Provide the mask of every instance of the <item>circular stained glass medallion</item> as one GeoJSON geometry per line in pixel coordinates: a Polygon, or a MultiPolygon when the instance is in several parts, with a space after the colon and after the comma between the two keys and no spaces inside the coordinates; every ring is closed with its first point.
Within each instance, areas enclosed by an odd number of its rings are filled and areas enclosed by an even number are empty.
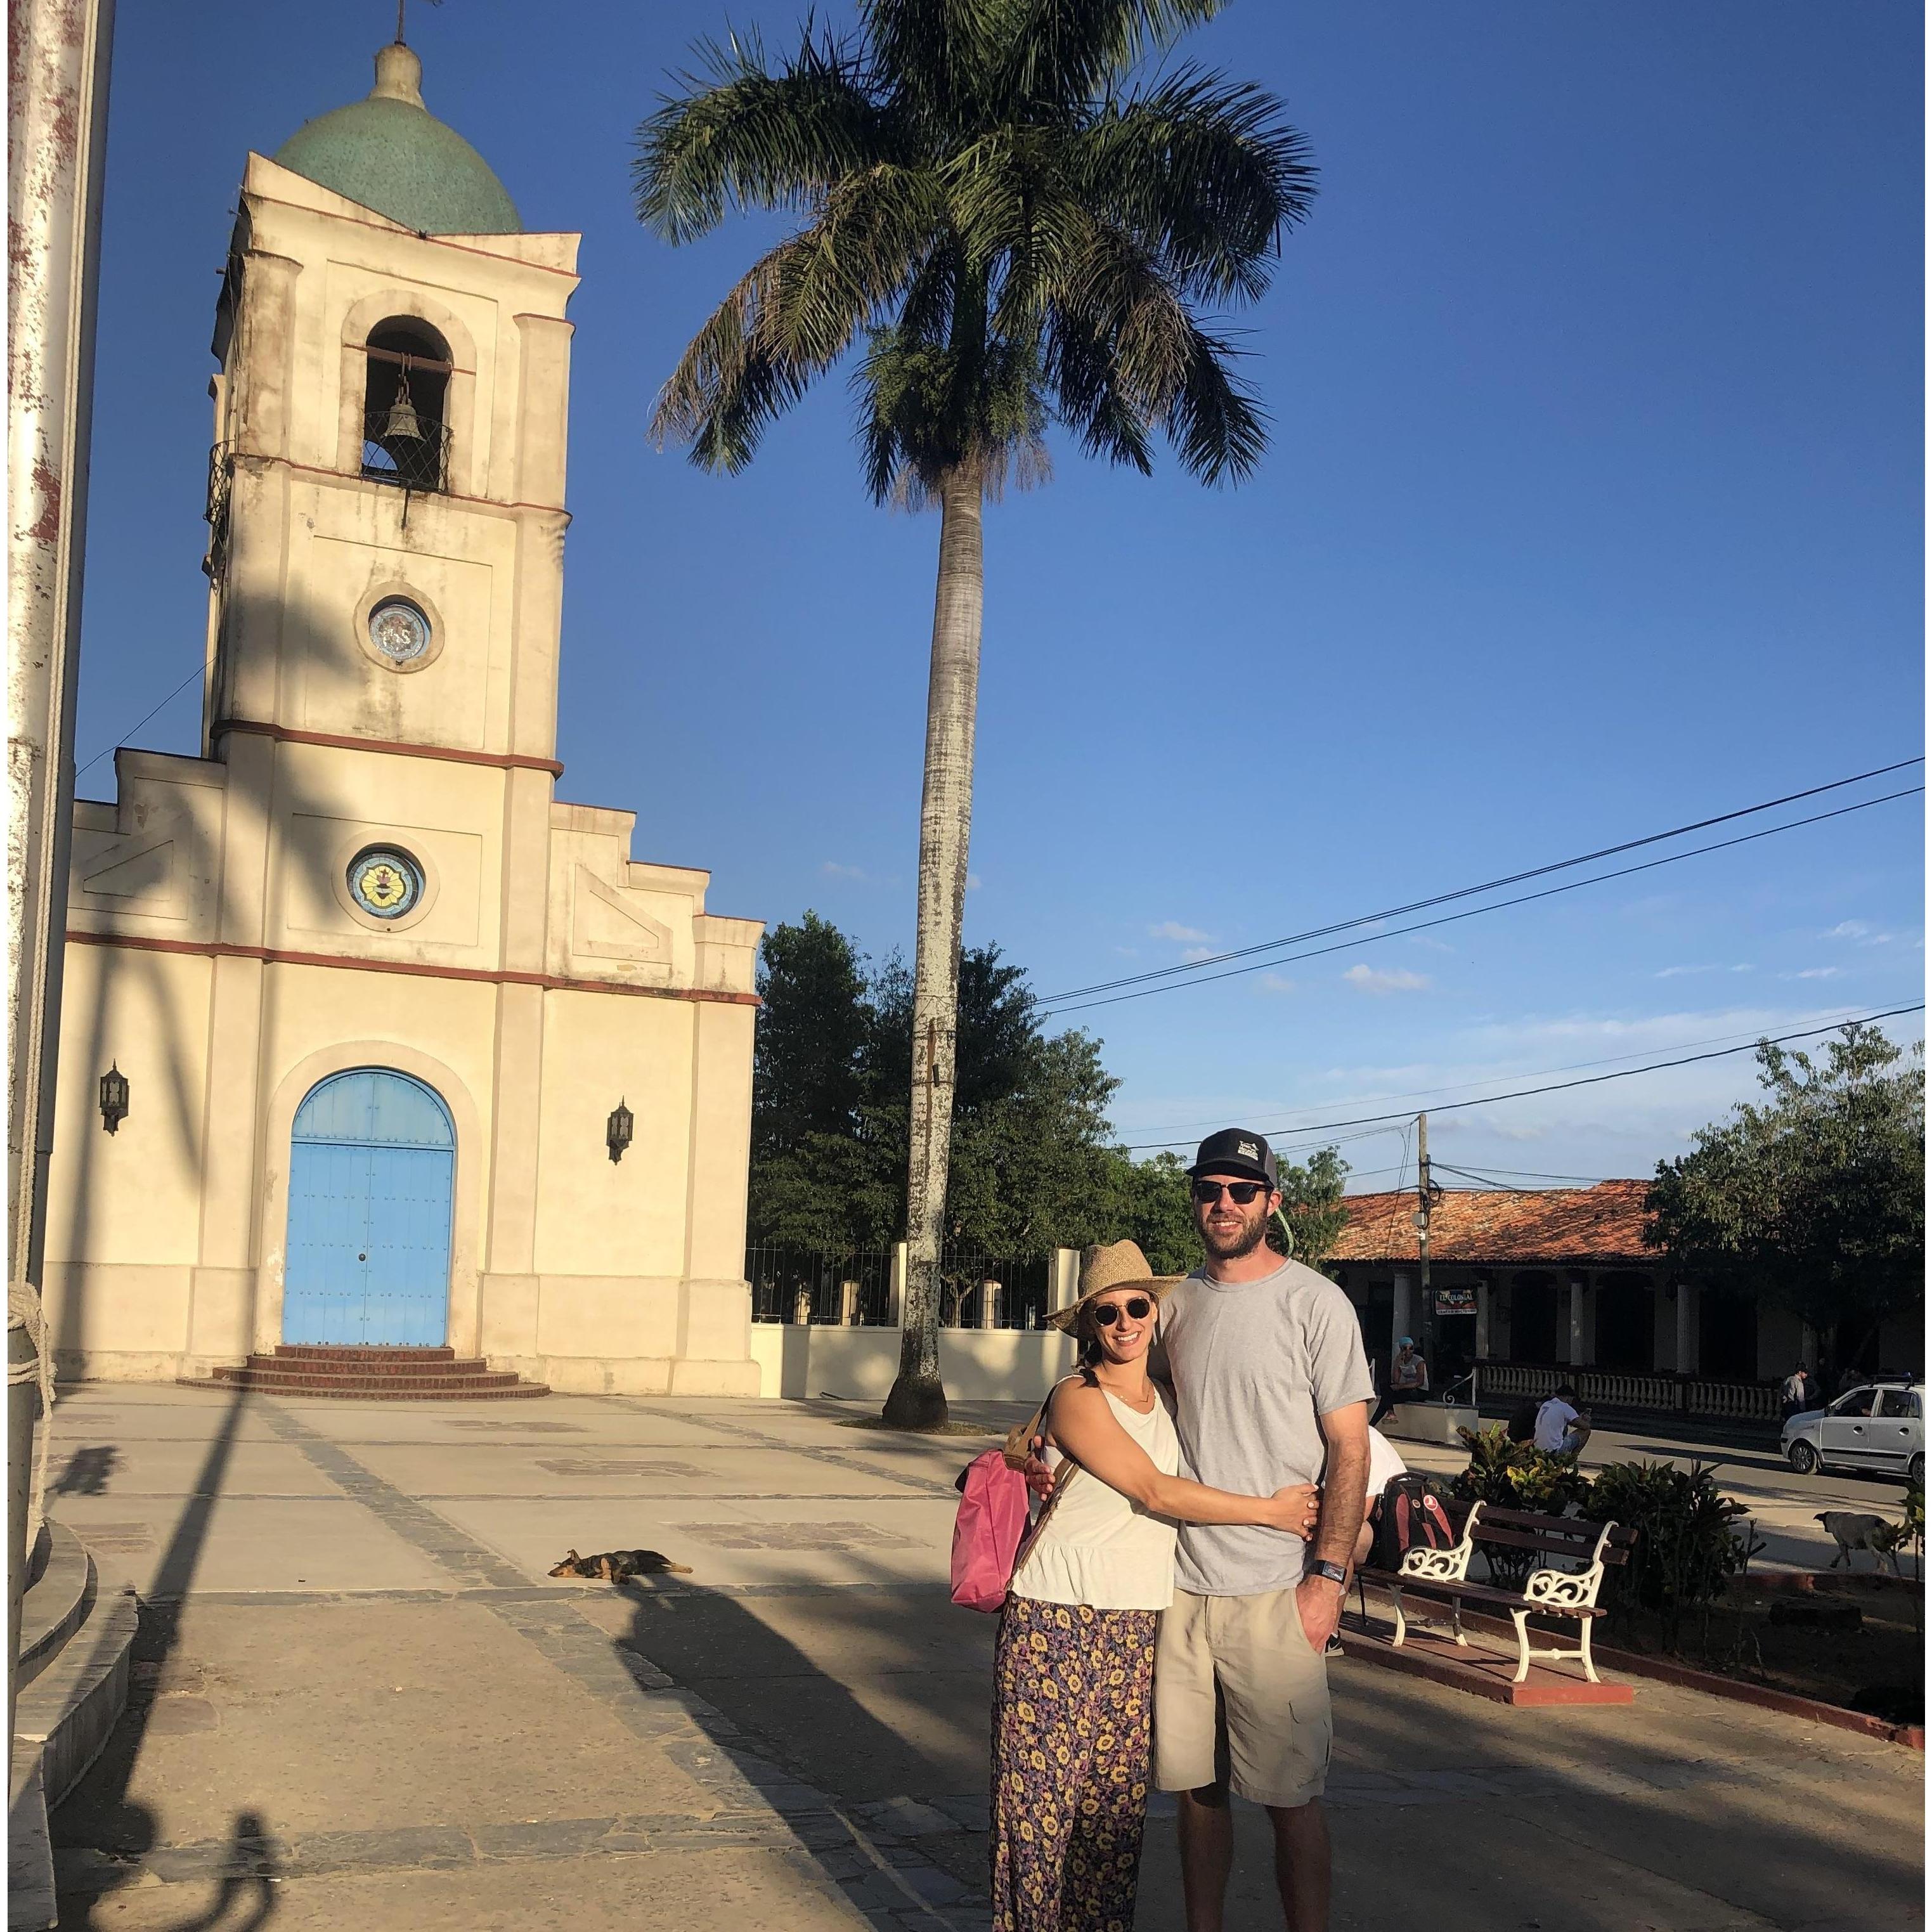
{"type": "Polygon", "coordinates": [[[368,632],[372,646],[382,658],[399,666],[415,663],[428,653],[433,638],[429,619],[417,605],[406,599],[393,597],[378,603],[369,614],[368,632]]]}
{"type": "Polygon", "coordinates": [[[397,848],[375,845],[364,850],[350,862],[347,878],[350,892],[357,905],[376,918],[392,920],[406,915],[419,903],[423,890],[423,875],[418,866],[409,855],[397,848]]]}

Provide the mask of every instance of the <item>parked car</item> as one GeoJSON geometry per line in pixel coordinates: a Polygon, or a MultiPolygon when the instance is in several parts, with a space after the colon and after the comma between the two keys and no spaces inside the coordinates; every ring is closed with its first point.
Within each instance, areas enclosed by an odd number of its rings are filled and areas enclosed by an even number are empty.
{"type": "Polygon", "coordinates": [[[1807,1475],[1827,1466],[1852,1474],[1870,1472],[1902,1474],[1922,1484],[1924,1478],[1924,1384],[1916,1381],[1868,1383],[1856,1387],[1824,1408],[1794,1414],[1784,1422],[1780,1448],[1796,1472],[1807,1475]]]}

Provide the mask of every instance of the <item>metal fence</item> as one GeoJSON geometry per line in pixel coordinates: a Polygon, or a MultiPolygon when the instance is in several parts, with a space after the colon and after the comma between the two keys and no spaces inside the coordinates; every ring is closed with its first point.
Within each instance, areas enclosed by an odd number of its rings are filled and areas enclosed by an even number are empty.
{"type": "Polygon", "coordinates": [[[774,1244],[747,1249],[745,1274],[751,1286],[754,1322],[880,1327],[890,1320],[894,1250],[889,1247],[835,1253],[774,1244]]]}
{"type": "Polygon", "coordinates": [[[1780,1393],[1775,1384],[1721,1382],[1670,1374],[1610,1372],[1582,1367],[1486,1361],[1478,1364],[1480,1389],[1485,1396],[1545,1398],[1566,1382],[1576,1388],[1580,1400],[1606,1407],[1753,1420],[1776,1420],[1780,1414],[1780,1393]]]}
{"type": "Polygon", "coordinates": [[[940,1320],[941,1327],[964,1328],[1037,1329],[1043,1325],[1047,1309],[1048,1268],[1046,1256],[1014,1259],[950,1250],[942,1252],[940,1262],[940,1320]]]}
{"type": "MultiPolygon", "coordinates": [[[[894,1249],[882,1248],[836,1252],[774,1244],[751,1246],[746,1254],[746,1276],[752,1287],[754,1321],[772,1323],[884,1326],[892,1318],[894,1249]]],[[[1042,1326],[1048,1309],[1049,1258],[1046,1255],[1015,1258],[990,1256],[968,1250],[946,1250],[940,1258],[940,1325],[955,1328],[1036,1329],[1042,1326]]]]}

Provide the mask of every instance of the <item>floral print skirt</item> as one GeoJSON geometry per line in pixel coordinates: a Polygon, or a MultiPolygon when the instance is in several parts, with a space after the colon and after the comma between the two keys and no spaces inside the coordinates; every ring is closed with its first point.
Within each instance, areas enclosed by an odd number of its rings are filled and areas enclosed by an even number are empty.
{"type": "Polygon", "coordinates": [[[1004,1606],[995,1650],[991,1813],[991,1886],[993,1932],[1132,1932],[1150,1770],[1151,1693],[1158,1612],[1062,1605],[1010,1595],[1004,1606]]]}

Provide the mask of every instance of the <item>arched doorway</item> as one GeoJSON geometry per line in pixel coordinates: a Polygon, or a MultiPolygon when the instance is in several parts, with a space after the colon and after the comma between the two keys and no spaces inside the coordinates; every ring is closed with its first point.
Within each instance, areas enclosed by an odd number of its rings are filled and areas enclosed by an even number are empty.
{"type": "Polygon", "coordinates": [[[454,1135],[442,1100],[424,1083],[392,1070],[367,1067],[337,1074],[317,1084],[298,1109],[292,1131],[283,1340],[286,1344],[434,1347],[446,1336],[454,1135]]]}

